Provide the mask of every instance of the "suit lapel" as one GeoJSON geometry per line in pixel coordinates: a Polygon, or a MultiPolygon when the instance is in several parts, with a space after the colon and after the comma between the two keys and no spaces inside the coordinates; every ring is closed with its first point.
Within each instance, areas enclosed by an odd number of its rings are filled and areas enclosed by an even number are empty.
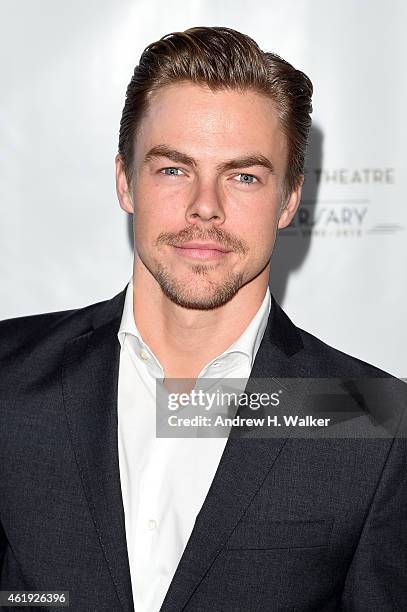
{"type": "Polygon", "coordinates": [[[89,508],[122,610],[128,612],[133,610],[132,594],[125,531],[124,514],[119,474],[117,420],[117,395],[120,346],[117,337],[125,294],[125,290],[117,296],[97,308],[98,317],[92,329],[69,342],[65,348],[62,381],[64,402],[70,435],[89,508]]]}
{"type": "MultiPolygon", "coordinates": [[[[232,428],[216,473],[204,503],[198,515],[192,532],[161,608],[160,612],[177,612],[183,610],[185,606],[211,566],[238,522],[273,466],[286,441],[286,438],[257,439],[232,428]]],[[[297,329],[272,298],[272,307],[266,329],[254,363],[246,389],[249,394],[252,389],[254,379],[259,378],[273,379],[295,377],[295,369],[290,361],[291,357],[303,348],[302,340],[297,329]]]]}

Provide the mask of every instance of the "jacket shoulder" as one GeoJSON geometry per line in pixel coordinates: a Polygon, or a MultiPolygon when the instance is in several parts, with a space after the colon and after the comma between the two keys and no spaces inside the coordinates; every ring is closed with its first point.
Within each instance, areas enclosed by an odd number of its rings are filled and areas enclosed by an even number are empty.
{"type": "Polygon", "coordinates": [[[341,377],[343,376],[357,378],[383,378],[392,377],[392,375],[379,368],[360,359],[334,348],[312,334],[302,329],[298,328],[303,344],[305,353],[307,357],[304,360],[304,352],[300,351],[297,358],[302,362],[303,376],[328,377],[336,376],[341,377]]]}
{"type": "Polygon", "coordinates": [[[28,395],[35,389],[43,389],[47,381],[55,380],[59,374],[66,346],[69,342],[82,337],[97,328],[116,321],[119,330],[119,320],[122,314],[125,289],[112,298],[75,309],[18,317],[0,321],[0,397],[14,397],[28,395]]]}
{"type": "Polygon", "coordinates": [[[26,355],[34,351],[50,351],[54,352],[63,347],[68,340],[91,329],[96,315],[112,300],[104,300],[79,308],[11,318],[0,321],[0,361],[5,360],[14,355],[26,355]]]}

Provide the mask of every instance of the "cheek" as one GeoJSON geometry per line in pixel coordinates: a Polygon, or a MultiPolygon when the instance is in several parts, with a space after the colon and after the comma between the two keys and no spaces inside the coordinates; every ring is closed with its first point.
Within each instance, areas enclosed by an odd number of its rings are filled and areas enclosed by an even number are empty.
{"type": "Polygon", "coordinates": [[[155,197],[152,192],[147,198],[140,195],[135,195],[135,231],[141,238],[164,231],[169,231],[174,222],[175,212],[174,207],[167,202],[163,202],[162,199],[155,197]]]}
{"type": "Polygon", "coordinates": [[[253,207],[244,214],[236,215],[236,223],[233,224],[235,233],[245,238],[250,244],[253,253],[262,253],[273,245],[278,221],[278,208],[276,204],[272,203],[268,200],[267,202],[257,202],[255,207],[253,207]]]}
{"type": "Polygon", "coordinates": [[[150,228],[160,231],[171,231],[171,226],[179,224],[179,220],[184,217],[185,203],[185,190],[177,189],[164,189],[161,183],[152,179],[140,181],[139,186],[134,195],[135,209],[135,213],[136,217],[145,229],[150,228]]]}

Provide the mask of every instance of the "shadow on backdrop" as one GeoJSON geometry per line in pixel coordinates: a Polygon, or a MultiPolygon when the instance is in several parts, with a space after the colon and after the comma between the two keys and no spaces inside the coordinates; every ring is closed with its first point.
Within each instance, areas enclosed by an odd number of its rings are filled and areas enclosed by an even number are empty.
{"type": "Polygon", "coordinates": [[[316,124],[311,127],[306,163],[305,179],[302,192],[301,202],[296,214],[290,226],[278,232],[276,241],[271,259],[270,288],[274,297],[280,305],[283,302],[290,273],[300,269],[307,256],[310,247],[319,183],[316,170],[321,170],[323,159],[323,133],[316,124]]]}

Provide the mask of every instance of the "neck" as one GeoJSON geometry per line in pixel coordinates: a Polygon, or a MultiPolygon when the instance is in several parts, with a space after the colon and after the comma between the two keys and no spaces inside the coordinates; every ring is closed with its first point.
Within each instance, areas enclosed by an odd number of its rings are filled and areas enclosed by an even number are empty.
{"type": "Polygon", "coordinates": [[[196,310],[183,308],[166,297],[155,279],[136,255],[134,263],[133,275],[134,319],[142,337],[162,364],[166,378],[196,378],[204,365],[226,350],[245,330],[259,309],[266,293],[269,276],[269,265],[254,279],[242,287],[232,299],[222,306],[211,310],[196,310]]]}

